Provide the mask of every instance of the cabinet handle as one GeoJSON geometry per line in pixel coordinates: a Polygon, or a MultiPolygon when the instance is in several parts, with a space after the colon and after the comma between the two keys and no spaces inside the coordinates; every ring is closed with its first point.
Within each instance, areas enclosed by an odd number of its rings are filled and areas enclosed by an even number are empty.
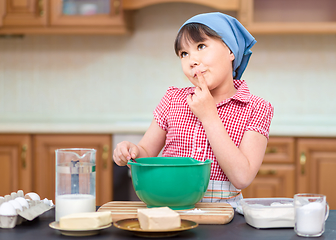
{"type": "Polygon", "coordinates": [[[259,170],[257,174],[258,175],[273,175],[277,174],[277,171],[274,169],[270,169],[272,170],[259,170]]]}
{"type": "Polygon", "coordinates": [[[109,147],[106,143],[103,147],[102,159],[103,161],[103,168],[106,169],[107,167],[108,156],[109,148],[109,147]]]}
{"type": "Polygon", "coordinates": [[[266,154],[273,153],[277,153],[278,151],[276,147],[267,147],[265,153],[266,154]]]}
{"type": "Polygon", "coordinates": [[[301,175],[304,175],[305,173],[306,157],[306,156],[304,152],[302,152],[300,156],[301,173],[301,175]]]}
{"type": "Polygon", "coordinates": [[[26,168],[26,162],[27,152],[28,148],[26,144],[24,144],[23,146],[22,144],[21,153],[21,162],[22,168],[26,168]]]}
{"type": "Polygon", "coordinates": [[[45,0],[39,0],[38,3],[39,15],[42,16],[44,15],[44,8],[43,1],[45,0]]]}
{"type": "Polygon", "coordinates": [[[114,13],[115,15],[119,15],[120,11],[119,12],[120,8],[120,0],[115,0],[113,1],[114,13]]]}

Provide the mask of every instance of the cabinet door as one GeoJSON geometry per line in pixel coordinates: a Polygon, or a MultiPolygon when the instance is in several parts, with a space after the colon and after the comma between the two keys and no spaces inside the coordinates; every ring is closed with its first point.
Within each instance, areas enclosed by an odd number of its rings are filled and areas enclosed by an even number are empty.
{"type": "Polygon", "coordinates": [[[292,198],[295,193],[295,169],[294,165],[269,164],[263,164],[260,169],[256,177],[249,187],[243,190],[243,196],[247,198],[277,197],[287,197],[292,198]]]}
{"type": "Polygon", "coordinates": [[[51,26],[83,26],[87,27],[98,26],[124,26],[122,6],[122,0],[50,0],[51,6],[51,13],[50,11],[51,19],[51,26]]]}
{"type": "Polygon", "coordinates": [[[45,11],[48,6],[48,0],[1,0],[3,6],[0,6],[0,8],[4,7],[3,8],[2,12],[0,12],[2,19],[2,23],[0,22],[0,26],[24,27],[25,26],[40,26],[47,25],[47,15],[45,11]]]}
{"type": "Polygon", "coordinates": [[[296,171],[297,179],[297,193],[319,193],[327,196],[327,200],[330,206],[330,209],[336,209],[335,175],[336,171],[336,139],[298,139],[297,156],[297,173],[296,171]]]}
{"type": "Polygon", "coordinates": [[[55,150],[62,148],[93,148],[97,150],[96,159],[96,204],[99,206],[112,200],[113,187],[112,180],[112,173],[111,148],[112,144],[111,135],[75,135],[55,134],[53,135],[37,135],[33,136],[35,158],[34,173],[34,189],[42,198],[55,199],[55,150]]]}
{"type": "Polygon", "coordinates": [[[12,192],[17,192],[18,190],[22,190],[26,193],[32,191],[32,173],[31,150],[31,140],[29,135],[4,134],[0,134],[0,174],[1,178],[0,183],[0,197],[11,193],[12,192]]]}

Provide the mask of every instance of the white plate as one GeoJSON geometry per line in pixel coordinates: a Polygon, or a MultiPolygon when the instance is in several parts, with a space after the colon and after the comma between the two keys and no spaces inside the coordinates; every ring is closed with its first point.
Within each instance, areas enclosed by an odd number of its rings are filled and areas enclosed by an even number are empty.
{"type": "Polygon", "coordinates": [[[111,223],[109,224],[98,228],[84,229],[65,229],[60,227],[59,222],[53,222],[49,224],[50,227],[61,232],[61,234],[68,236],[90,236],[98,234],[100,230],[102,230],[108,228],[113,224],[111,223]]]}

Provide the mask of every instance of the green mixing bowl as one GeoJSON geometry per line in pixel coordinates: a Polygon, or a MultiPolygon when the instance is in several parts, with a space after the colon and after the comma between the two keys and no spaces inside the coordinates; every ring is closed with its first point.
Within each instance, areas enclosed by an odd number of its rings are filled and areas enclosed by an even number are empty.
{"type": "Polygon", "coordinates": [[[127,161],[131,168],[132,183],[135,191],[140,200],[147,204],[147,207],[160,207],[167,206],[174,210],[189,209],[194,208],[196,203],[202,199],[208,187],[210,176],[211,160],[207,160],[203,162],[198,161],[192,158],[176,157],[154,157],[152,158],[140,158],[139,159],[127,161]]]}

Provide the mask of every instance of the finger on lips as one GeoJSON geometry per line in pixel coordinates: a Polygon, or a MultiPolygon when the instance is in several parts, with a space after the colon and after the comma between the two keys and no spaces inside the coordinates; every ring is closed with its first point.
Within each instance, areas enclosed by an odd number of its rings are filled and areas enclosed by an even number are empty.
{"type": "Polygon", "coordinates": [[[202,73],[201,72],[197,72],[198,82],[198,86],[202,91],[202,88],[206,87],[206,84],[205,79],[202,73]]]}

